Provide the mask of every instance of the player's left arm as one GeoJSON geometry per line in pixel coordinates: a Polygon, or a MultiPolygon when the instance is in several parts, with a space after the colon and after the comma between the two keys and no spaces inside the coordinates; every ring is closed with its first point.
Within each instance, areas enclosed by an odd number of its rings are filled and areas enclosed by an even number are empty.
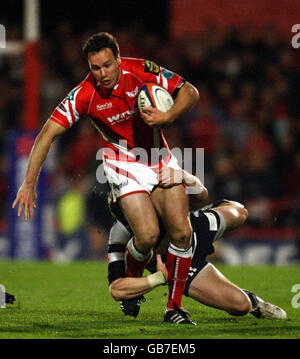
{"type": "Polygon", "coordinates": [[[117,301],[134,298],[147,293],[159,286],[166,283],[168,277],[168,273],[167,269],[165,265],[162,261],[160,255],[157,255],[157,271],[153,274],[143,277],[136,278],[134,277],[127,277],[119,278],[115,280],[110,284],[109,289],[111,296],[117,301]]]}
{"type": "Polygon", "coordinates": [[[198,90],[190,83],[186,81],[179,91],[175,99],[174,104],[170,110],[166,112],[162,112],[155,108],[151,107],[146,107],[143,109],[147,112],[140,113],[143,119],[149,126],[168,126],[172,124],[175,120],[187,112],[191,110],[200,98],[198,90]]]}
{"type": "MultiPolygon", "coordinates": [[[[162,262],[160,256],[157,256],[157,272],[146,277],[133,278],[133,277],[125,277],[125,247],[132,235],[128,228],[121,222],[117,220],[113,225],[110,231],[108,245],[108,260],[109,258],[108,272],[109,290],[112,297],[117,301],[137,297],[150,291],[157,286],[166,282],[166,278],[169,276],[165,266],[162,262]]],[[[114,211],[114,215],[118,218],[119,211],[114,211]]]]}

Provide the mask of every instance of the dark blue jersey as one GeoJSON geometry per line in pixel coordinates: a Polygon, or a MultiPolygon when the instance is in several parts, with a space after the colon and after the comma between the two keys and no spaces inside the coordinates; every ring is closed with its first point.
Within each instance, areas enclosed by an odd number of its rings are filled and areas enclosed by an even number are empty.
{"type": "MultiPolygon", "coordinates": [[[[225,229],[225,222],[223,217],[216,211],[210,209],[208,210],[199,210],[191,212],[190,219],[193,230],[192,244],[193,250],[193,255],[190,272],[188,278],[186,289],[186,295],[191,281],[197,274],[201,270],[206,266],[207,262],[206,257],[214,252],[213,242],[221,236],[225,229]]],[[[132,235],[124,225],[119,222],[116,222],[111,231],[108,250],[109,263],[108,270],[108,278],[109,284],[118,278],[125,277],[125,250],[127,242],[131,237],[132,235]]],[[[151,260],[145,268],[152,273],[156,272],[156,253],[160,253],[164,262],[166,258],[168,249],[168,241],[164,239],[162,235],[160,240],[154,252],[155,252],[151,260]]]]}

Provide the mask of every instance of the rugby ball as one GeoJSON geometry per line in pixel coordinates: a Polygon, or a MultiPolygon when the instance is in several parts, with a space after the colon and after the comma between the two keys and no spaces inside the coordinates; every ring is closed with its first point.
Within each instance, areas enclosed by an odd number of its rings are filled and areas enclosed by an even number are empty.
{"type": "Polygon", "coordinates": [[[159,111],[166,112],[173,106],[174,102],[172,97],[168,91],[161,86],[157,84],[153,83],[145,83],[141,88],[138,95],[137,102],[138,107],[139,111],[143,112],[144,107],[153,107],[158,109],[159,111]]]}

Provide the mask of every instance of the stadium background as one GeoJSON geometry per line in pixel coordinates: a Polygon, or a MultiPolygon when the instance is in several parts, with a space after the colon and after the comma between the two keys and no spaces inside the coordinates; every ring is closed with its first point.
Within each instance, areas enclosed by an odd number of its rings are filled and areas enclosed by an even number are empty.
{"type": "MultiPolygon", "coordinates": [[[[225,198],[235,199],[245,204],[249,211],[247,224],[219,243],[215,259],[230,263],[266,263],[286,264],[300,261],[299,219],[300,215],[300,168],[299,127],[300,105],[298,97],[300,86],[299,60],[300,50],[291,46],[291,27],[298,22],[296,16],[300,9],[296,1],[253,1],[246,6],[244,1],[227,1],[221,5],[217,2],[169,0],[145,2],[117,1],[105,6],[98,1],[85,1],[84,7],[70,1],[56,2],[41,2],[40,17],[41,33],[38,50],[40,64],[39,111],[39,124],[43,124],[63,97],[86,76],[88,68],[81,51],[82,44],[90,34],[99,31],[112,32],[118,39],[122,56],[142,57],[150,59],[182,75],[199,89],[201,100],[191,112],[176,122],[166,133],[170,147],[199,147],[205,149],[205,184],[209,190],[210,200],[225,198]]],[[[3,54],[0,50],[0,258],[30,259],[41,258],[60,261],[80,259],[104,259],[105,245],[112,220],[106,202],[107,186],[96,182],[96,171],[101,162],[96,161],[96,153],[100,146],[99,137],[89,121],[83,120],[54,144],[40,182],[39,210],[31,228],[10,209],[32,144],[32,134],[24,131],[24,79],[26,74],[24,68],[24,56],[3,54]]],[[[7,41],[23,40],[23,2],[12,1],[1,6],[0,21],[6,28],[7,41]]]]}

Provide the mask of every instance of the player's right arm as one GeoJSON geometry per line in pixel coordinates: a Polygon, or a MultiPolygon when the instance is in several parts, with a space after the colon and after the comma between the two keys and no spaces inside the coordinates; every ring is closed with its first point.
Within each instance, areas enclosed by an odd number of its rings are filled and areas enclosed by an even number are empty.
{"type": "Polygon", "coordinates": [[[149,60],[137,59],[131,59],[128,65],[132,72],[141,79],[142,82],[146,83],[150,82],[157,83],[165,88],[174,98],[174,104],[170,110],[166,112],[162,112],[155,108],[151,107],[145,107],[146,112],[142,112],[141,116],[146,124],[150,126],[166,126],[170,125],[178,118],[193,108],[199,99],[199,94],[197,88],[177,74],[149,60]]]}
{"type": "MultiPolygon", "coordinates": [[[[158,286],[165,283],[168,277],[168,272],[164,262],[163,264],[159,255],[156,257],[157,261],[157,267],[156,265],[157,272],[148,276],[142,277],[126,277],[125,272],[126,263],[125,262],[125,256],[126,246],[132,235],[130,231],[123,223],[118,220],[116,220],[110,231],[108,243],[108,258],[109,262],[108,267],[108,272],[109,290],[112,297],[117,301],[134,298],[146,293],[158,286]]],[[[115,210],[113,216],[118,216],[119,212],[115,210]]]]}
{"type": "Polygon", "coordinates": [[[157,272],[147,276],[143,277],[125,277],[119,278],[115,280],[110,284],[109,289],[111,296],[117,301],[134,298],[147,293],[159,286],[166,283],[168,276],[168,272],[166,266],[162,261],[160,255],[157,255],[157,272]]]}
{"type": "Polygon", "coordinates": [[[37,180],[52,143],[56,137],[60,135],[66,131],[66,128],[49,119],[43,127],[37,136],[30,154],[27,166],[25,178],[23,183],[18,191],[15,201],[13,203],[12,208],[15,208],[19,203],[18,212],[19,217],[22,213],[24,208],[24,217],[26,221],[29,219],[33,220],[34,211],[36,198],[37,198],[36,189],[37,180]]]}
{"type": "Polygon", "coordinates": [[[24,181],[19,190],[12,206],[14,209],[19,203],[18,212],[19,217],[22,213],[24,208],[24,217],[27,222],[28,219],[33,220],[35,202],[37,195],[35,189],[42,166],[48,154],[51,144],[56,137],[62,134],[79,120],[80,116],[87,113],[94,90],[95,91],[88,81],[85,80],[72,90],[61,103],[57,106],[52,114],[37,136],[30,154],[28,162],[24,181]]]}

